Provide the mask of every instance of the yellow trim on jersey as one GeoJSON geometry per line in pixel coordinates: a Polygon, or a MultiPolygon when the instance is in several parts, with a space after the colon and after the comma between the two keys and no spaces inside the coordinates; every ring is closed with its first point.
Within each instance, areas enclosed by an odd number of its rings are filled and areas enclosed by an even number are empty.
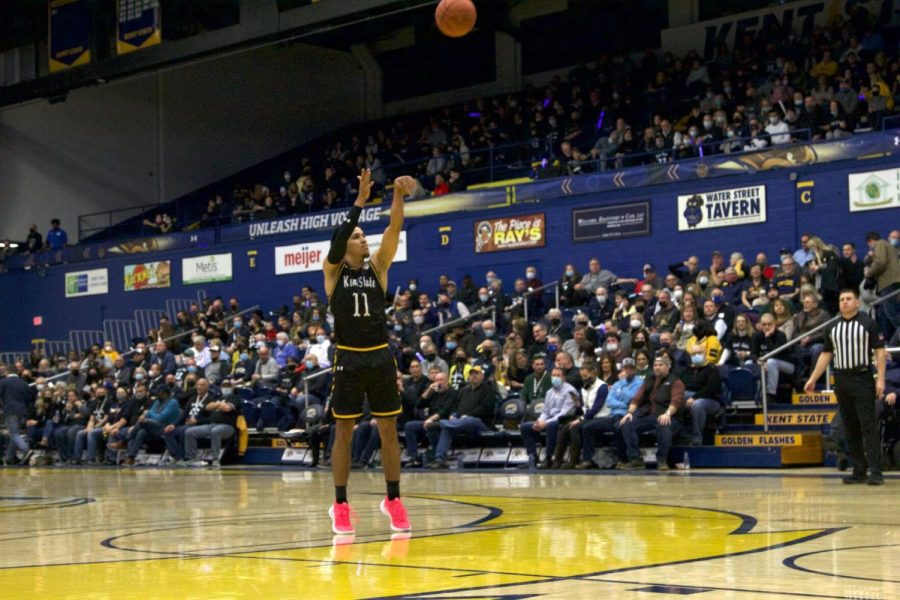
{"type": "Polygon", "coordinates": [[[332,413],[335,419],[354,419],[359,418],[363,416],[363,413],[361,413],[350,415],[340,415],[335,412],[332,408],[332,413]]]}
{"type": "Polygon", "coordinates": [[[386,294],[387,292],[386,286],[382,282],[378,274],[377,268],[369,261],[368,262],[369,268],[372,272],[383,292],[386,294]]]}
{"type": "Polygon", "coordinates": [[[384,342],[384,344],[372,347],[360,348],[340,345],[336,345],[337,350],[347,350],[357,352],[369,352],[378,350],[388,348],[388,344],[384,342]]]}
{"type": "Polygon", "coordinates": [[[383,417],[394,416],[402,413],[402,408],[386,413],[381,413],[371,412],[371,415],[375,417],[383,417]]]}
{"type": "Polygon", "coordinates": [[[334,283],[331,288],[331,289],[327,295],[327,299],[331,300],[330,299],[333,295],[334,291],[338,284],[340,276],[346,266],[346,263],[342,262],[340,268],[335,277],[334,283]]]}

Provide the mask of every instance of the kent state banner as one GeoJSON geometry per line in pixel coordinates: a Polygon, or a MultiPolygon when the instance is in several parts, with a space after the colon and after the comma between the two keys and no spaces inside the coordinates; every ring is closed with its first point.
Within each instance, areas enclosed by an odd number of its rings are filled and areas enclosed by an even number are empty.
{"type": "Polygon", "coordinates": [[[51,0],[48,5],[49,17],[49,69],[51,73],[63,70],[71,67],[89,64],[91,60],[91,30],[90,15],[87,0],[51,0]]]}
{"type": "Polygon", "coordinates": [[[162,43],[161,42],[160,9],[158,0],[117,0],[117,54],[123,54],[162,43]]]}

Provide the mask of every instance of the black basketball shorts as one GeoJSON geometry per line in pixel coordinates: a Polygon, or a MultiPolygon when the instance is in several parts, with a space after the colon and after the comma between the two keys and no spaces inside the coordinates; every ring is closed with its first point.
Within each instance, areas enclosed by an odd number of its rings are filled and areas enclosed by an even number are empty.
{"type": "Polygon", "coordinates": [[[399,415],[402,411],[397,384],[397,367],[396,362],[388,347],[370,351],[355,351],[337,347],[333,367],[333,381],[331,405],[333,414],[336,419],[356,419],[363,416],[363,402],[367,399],[372,416],[377,417],[386,417],[399,415]]]}

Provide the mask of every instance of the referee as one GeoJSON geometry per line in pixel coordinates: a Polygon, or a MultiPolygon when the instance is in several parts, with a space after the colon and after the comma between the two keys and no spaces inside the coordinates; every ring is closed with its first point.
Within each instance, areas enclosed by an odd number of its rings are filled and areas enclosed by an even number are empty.
{"type": "Polygon", "coordinates": [[[834,360],[835,388],[840,414],[845,425],[849,452],[854,464],[853,474],[843,479],[844,484],[855,484],[884,485],[881,469],[881,445],[876,416],[876,400],[884,394],[886,360],[883,337],[876,323],[865,314],[860,314],[858,292],[850,288],[840,292],[839,301],[840,319],[833,324],[826,334],[824,348],[805,387],[805,392],[814,392],[815,383],[823,373],[830,361],[834,360]],[[878,378],[872,380],[871,355],[874,350],[878,378]],[[866,481],[867,463],[870,475],[866,481]]]}

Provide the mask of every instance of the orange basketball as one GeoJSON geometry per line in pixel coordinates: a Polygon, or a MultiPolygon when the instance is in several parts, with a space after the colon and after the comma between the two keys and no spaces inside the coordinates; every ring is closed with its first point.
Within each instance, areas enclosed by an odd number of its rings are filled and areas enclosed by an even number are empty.
{"type": "Polygon", "coordinates": [[[471,0],[441,0],[436,9],[435,18],[436,25],[444,35],[455,38],[464,36],[472,30],[477,20],[477,11],[471,0]]]}

